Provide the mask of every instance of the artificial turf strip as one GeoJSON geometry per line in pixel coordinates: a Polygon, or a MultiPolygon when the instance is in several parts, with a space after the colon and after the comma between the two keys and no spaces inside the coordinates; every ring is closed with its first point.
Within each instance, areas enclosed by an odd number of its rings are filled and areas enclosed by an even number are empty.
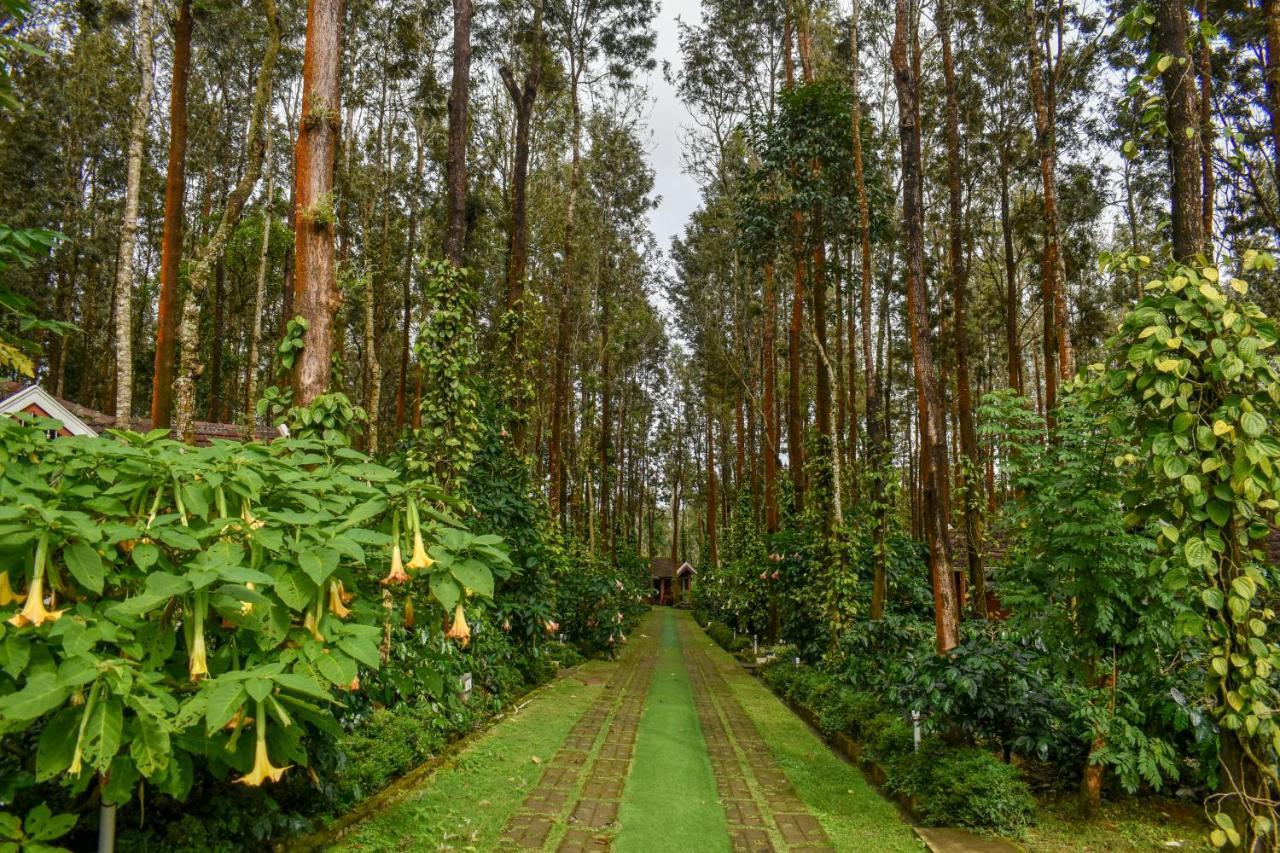
{"type": "MultiPolygon", "coordinates": [[[[922,850],[922,845],[895,806],[878,794],[867,782],[860,771],[837,756],[797,717],[757,680],[748,674],[699,628],[688,633],[689,641],[703,644],[737,700],[754,723],[776,762],[792,784],[798,796],[822,825],[835,849],[839,851],[874,851],[887,853],[922,850]]],[[[681,612],[677,618],[691,619],[691,615],[681,612]]]]}
{"type": "Polygon", "coordinates": [[[664,610],[662,619],[660,651],[638,731],[634,758],[619,810],[619,831],[612,848],[619,853],[712,853],[729,850],[728,831],[693,699],[692,690],[683,660],[673,610],[664,610]]]}
{"type": "Polygon", "coordinates": [[[585,664],[576,675],[589,680],[588,684],[576,677],[562,678],[540,689],[520,712],[501,722],[428,777],[422,786],[360,825],[331,849],[344,850],[492,850],[498,846],[498,838],[509,817],[517,810],[528,791],[536,784],[547,761],[556,751],[583,712],[596,700],[613,665],[604,661],[585,664]]]}

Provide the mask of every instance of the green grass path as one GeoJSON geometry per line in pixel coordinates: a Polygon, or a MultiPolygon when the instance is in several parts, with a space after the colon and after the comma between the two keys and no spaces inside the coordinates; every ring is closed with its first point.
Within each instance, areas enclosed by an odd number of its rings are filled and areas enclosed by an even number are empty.
{"type": "Polygon", "coordinates": [[[729,850],[728,833],[695,707],[676,629],[676,613],[666,609],[662,616],[660,652],[637,735],[635,754],[619,812],[620,830],[612,848],[620,853],[685,853],[695,851],[711,852],[729,850]]]}
{"type": "Polygon", "coordinates": [[[580,668],[574,675],[556,680],[535,693],[526,707],[502,721],[425,779],[422,786],[362,823],[331,850],[495,850],[504,824],[528,791],[536,784],[545,764],[566,737],[575,722],[601,692],[603,683],[617,663],[594,660],[580,668]]]}
{"type": "MultiPolygon", "coordinates": [[[[580,718],[605,692],[605,683],[619,668],[638,665],[637,647],[658,638],[657,659],[637,727],[634,753],[613,829],[604,831],[618,853],[723,853],[730,849],[730,831],[693,697],[703,680],[691,681],[686,656],[692,652],[707,656],[723,682],[717,701],[738,703],[799,799],[820,824],[835,851],[898,853],[923,849],[894,806],[879,796],[856,769],[839,758],[796,716],[694,625],[690,613],[663,609],[649,615],[633,637],[637,640],[618,662],[595,661],[535,692],[526,705],[495,725],[385,807],[357,825],[328,849],[493,851],[511,848],[502,833],[580,718]]],[[[549,847],[566,836],[565,817],[576,800],[572,799],[547,841],[549,847]]]]}

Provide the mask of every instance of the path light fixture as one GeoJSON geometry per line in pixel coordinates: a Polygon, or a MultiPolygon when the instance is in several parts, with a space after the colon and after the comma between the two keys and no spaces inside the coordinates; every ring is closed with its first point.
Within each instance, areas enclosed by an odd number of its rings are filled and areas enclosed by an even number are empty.
{"type": "Polygon", "coordinates": [[[911,713],[913,736],[914,751],[919,751],[922,739],[921,713],[917,710],[913,710],[911,713]]]}

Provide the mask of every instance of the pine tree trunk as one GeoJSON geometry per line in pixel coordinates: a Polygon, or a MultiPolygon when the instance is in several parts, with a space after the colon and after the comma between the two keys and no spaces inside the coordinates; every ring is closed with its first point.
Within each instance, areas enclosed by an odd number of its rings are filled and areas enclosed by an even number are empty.
{"type": "Polygon", "coordinates": [[[763,431],[763,466],[765,521],[766,531],[771,534],[778,532],[780,525],[777,488],[778,442],[776,403],[776,354],[777,298],[774,278],[775,274],[773,263],[765,263],[763,271],[764,310],[762,343],[763,375],[763,396],[762,409],[763,431]]]}
{"type": "Polygon", "coordinates": [[[126,164],[126,180],[114,295],[115,359],[116,369],[115,420],[117,426],[128,429],[132,424],[133,386],[132,315],[134,259],[137,236],[141,173],[153,80],[153,34],[152,30],[153,0],[139,0],[137,11],[137,41],[139,88],[133,107],[126,164]]]}
{"type": "Polygon", "coordinates": [[[1046,97],[1042,53],[1040,43],[1040,20],[1034,0],[1027,0],[1026,8],[1029,84],[1034,117],[1036,147],[1039,155],[1043,197],[1044,223],[1044,248],[1042,258],[1042,320],[1044,361],[1045,411],[1051,422],[1056,404],[1059,371],[1055,366],[1059,363],[1060,347],[1059,337],[1066,332],[1057,324],[1059,252],[1058,219],[1056,185],[1056,152],[1046,97]]]}
{"type": "Polygon", "coordinates": [[[152,428],[168,428],[171,424],[176,336],[176,325],[184,225],[185,159],[187,136],[187,98],[193,25],[191,0],[180,0],[174,28],[174,49],[170,98],[170,137],[168,155],[160,280],[156,324],[156,343],[151,408],[152,428]]]}
{"type": "Polygon", "coordinates": [[[963,463],[957,466],[957,479],[962,495],[969,580],[978,613],[986,617],[985,574],[981,559],[981,518],[978,482],[980,468],[973,408],[969,363],[969,332],[967,319],[968,269],[965,253],[965,234],[956,76],[954,69],[951,36],[952,15],[949,0],[938,0],[937,26],[941,40],[945,91],[945,128],[948,176],[948,263],[952,292],[956,381],[956,417],[963,463]]]}
{"type": "Polygon", "coordinates": [[[1173,60],[1160,76],[1165,97],[1171,172],[1171,205],[1173,257],[1180,262],[1191,263],[1204,251],[1205,238],[1201,194],[1201,160],[1200,119],[1196,103],[1196,79],[1192,62],[1186,47],[1187,17],[1183,0],[1159,0],[1154,4],[1156,48],[1173,60]]]}
{"type": "Polygon", "coordinates": [[[854,0],[851,14],[850,25],[854,173],[857,198],[861,280],[860,291],[861,337],[864,377],[865,421],[867,436],[866,468],[870,478],[872,510],[875,516],[872,592],[870,619],[877,620],[883,618],[887,594],[887,558],[886,549],[888,510],[885,499],[886,455],[880,411],[881,390],[877,366],[878,356],[872,349],[872,289],[873,277],[870,208],[866,185],[862,135],[862,106],[860,94],[860,56],[859,31],[861,1],[854,0]]]}
{"type": "Polygon", "coordinates": [[[1020,335],[1021,305],[1021,289],[1019,284],[1016,258],[1014,250],[1012,220],[1010,207],[1009,174],[1011,166],[1006,148],[1002,145],[1001,152],[1000,181],[1000,209],[1005,277],[1005,330],[1007,354],[1007,375],[1009,387],[1020,395],[1025,393],[1020,335]]]}
{"type": "Polygon", "coordinates": [[[256,422],[257,382],[259,366],[262,329],[262,319],[265,305],[266,283],[269,270],[270,234],[272,226],[272,211],[274,187],[274,171],[272,157],[272,136],[268,122],[265,134],[264,158],[267,171],[266,192],[263,207],[263,231],[255,289],[254,305],[246,371],[246,387],[244,419],[244,436],[252,439],[256,422]]]}
{"type": "Polygon", "coordinates": [[[576,69],[570,81],[571,135],[571,167],[564,226],[562,283],[557,315],[549,438],[547,450],[549,482],[549,506],[552,520],[562,525],[565,483],[563,464],[564,423],[568,404],[568,363],[571,333],[570,310],[574,277],[574,249],[576,202],[580,183],[582,126],[576,69]]]}
{"type": "Polygon", "coordinates": [[[445,257],[454,267],[463,267],[466,233],[467,149],[471,53],[471,22],[473,11],[472,0],[453,0],[454,19],[453,30],[453,70],[448,107],[448,146],[446,166],[446,227],[443,248],[445,257]]]}
{"type": "Polygon", "coordinates": [[[922,517],[934,590],[937,651],[944,654],[957,644],[959,613],[946,536],[943,489],[948,467],[943,405],[932,353],[927,288],[924,276],[923,187],[917,68],[918,48],[914,33],[909,34],[908,0],[895,0],[895,31],[891,53],[898,100],[902,164],[904,253],[909,322],[920,417],[921,442],[919,455],[923,493],[922,517]],[[907,56],[910,43],[912,56],[907,56]]]}
{"type": "Polygon", "coordinates": [[[308,0],[306,44],[303,63],[302,111],[295,151],[296,176],[294,193],[295,245],[293,289],[293,313],[307,322],[302,351],[296,357],[292,380],[294,405],[306,406],[330,388],[334,342],[334,319],[342,301],[337,289],[335,262],[334,168],[341,122],[340,97],[344,0],[308,0]]]}

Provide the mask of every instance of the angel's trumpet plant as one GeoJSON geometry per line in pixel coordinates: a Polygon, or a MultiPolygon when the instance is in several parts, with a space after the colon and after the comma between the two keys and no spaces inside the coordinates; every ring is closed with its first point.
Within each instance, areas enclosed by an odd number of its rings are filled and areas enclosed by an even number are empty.
{"type": "Polygon", "coordinates": [[[278,782],[292,765],[281,767],[274,766],[270,763],[266,740],[267,720],[263,702],[259,701],[256,704],[256,714],[254,720],[254,725],[256,732],[256,741],[254,766],[250,772],[235,781],[253,787],[258,787],[268,780],[278,782]]]}
{"type": "Polygon", "coordinates": [[[198,591],[193,594],[192,617],[192,625],[189,635],[189,676],[194,683],[209,675],[207,663],[207,654],[204,633],[204,620],[207,607],[203,591],[198,591]]]}
{"type": "Polygon", "coordinates": [[[388,575],[382,579],[381,583],[385,585],[396,584],[408,582],[410,578],[404,568],[401,551],[399,517],[396,513],[393,518],[391,566],[388,575]]]}
{"type": "Polygon", "coordinates": [[[27,598],[26,595],[14,591],[11,586],[8,569],[0,572],[0,606],[7,606],[14,603],[22,604],[27,598]]]}
{"type": "Polygon", "coordinates": [[[319,629],[319,623],[323,613],[323,596],[321,595],[315,600],[314,607],[309,605],[304,621],[304,628],[309,631],[315,640],[322,643],[326,641],[319,629]]]}
{"type": "Polygon", "coordinates": [[[455,610],[453,623],[445,636],[450,639],[457,640],[463,649],[468,646],[471,634],[471,630],[466,621],[463,607],[461,603],[457,603],[455,610]]]}
{"type": "Polygon", "coordinates": [[[421,532],[421,526],[415,503],[411,498],[408,502],[408,517],[413,529],[413,555],[405,568],[415,571],[421,571],[429,568],[435,563],[426,552],[421,532]]]}
{"type": "MultiPolygon", "coordinates": [[[[253,612],[253,603],[248,601],[242,601],[240,608],[241,615],[247,615],[253,612]]],[[[256,589],[254,582],[250,581],[245,583],[245,585],[248,590],[255,591],[256,589]]]]}
{"type": "Polygon", "coordinates": [[[343,586],[341,581],[334,581],[330,583],[329,594],[329,611],[339,618],[344,618],[350,615],[350,611],[345,605],[343,599],[343,586]]]}
{"type": "Polygon", "coordinates": [[[63,611],[46,609],[44,603],[43,581],[48,558],[49,536],[46,531],[39,539],[35,554],[32,582],[26,594],[25,607],[7,621],[16,628],[29,625],[38,626],[48,621],[55,621],[61,616],[63,611]]]}

